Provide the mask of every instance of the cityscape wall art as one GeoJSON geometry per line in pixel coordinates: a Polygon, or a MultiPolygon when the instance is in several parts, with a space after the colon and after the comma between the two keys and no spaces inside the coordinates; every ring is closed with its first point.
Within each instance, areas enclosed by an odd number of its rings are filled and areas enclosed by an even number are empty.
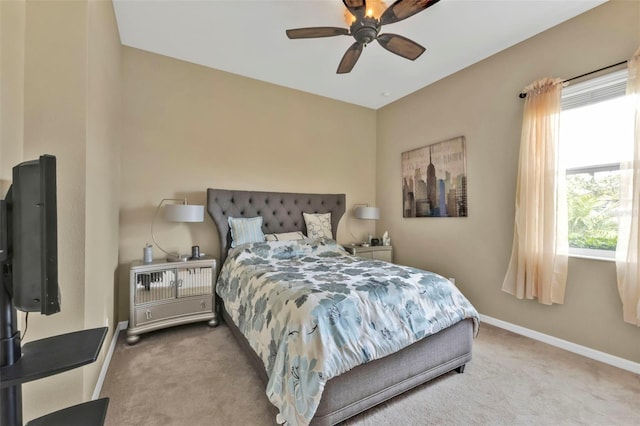
{"type": "Polygon", "coordinates": [[[468,217],[467,194],[466,148],[465,136],[454,138],[401,153],[403,207],[403,217],[407,218],[424,217],[468,217]]]}

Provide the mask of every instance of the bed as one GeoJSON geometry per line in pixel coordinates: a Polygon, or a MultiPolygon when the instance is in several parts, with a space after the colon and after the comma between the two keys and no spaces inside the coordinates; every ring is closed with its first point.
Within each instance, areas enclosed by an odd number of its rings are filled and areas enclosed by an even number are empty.
{"type": "MultiPolygon", "coordinates": [[[[418,337],[411,344],[387,354],[382,351],[374,357],[369,353],[353,354],[353,358],[364,357],[339,374],[333,374],[326,380],[306,386],[320,388],[311,410],[312,417],[294,417],[287,409],[302,411],[309,408],[279,406],[272,400],[274,383],[266,372],[273,363],[260,349],[252,331],[234,309],[235,296],[226,302],[216,295],[217,304],[224,321],[247,354],[267,387],[267,395],[280,411],[278,421],[293,424],[330,425],[335,424],[434,378],[454,370],[461,373],[472,357],[472,342],[478,327],[477,312],[468,304],[459,309],[466,311],[459,319],[433,333],[418,337]],[[249,335],[250,342],[240,329],[249,335]]],[[[276,234],[307,231],[303,213],[330,213],[331,229],[335,237],[339,221],[345,211],[345,194],[309,194],[207,189],[207,210],[216,225],[219,235],[221,275],[218,281],[225,279],[225,285],[236,278],[230,275],[238,259],[244,259],[244,264],[262,264],[262,258],[276,253],[275,258],[299,250],[312,250],[295,259],[311,259],[314,265],[326,260],[346,264],[350,271],[369,266],[363,261],[347,254],[333,241],[327,239],[242,245],[235,249],[231,248],[232,241],[228,218],[262,218],[262,229],[265,234],[276,234]]],[[[372,268],[391,269],[412,274],[416,271],[379,261],[370,261],[372,268]]],[[[321,339],[322,344],[304,340],[309,347],[325,346],[326,340],[321,339]]],[[[300,333],[306,340],[318,327],[317,323],[310,332],[300,333]]],[[[373,325],[373,319],[361,322],[373,325]]],[[[255,276],[266,276],[264,270],[255,276]]],[[[294,376],[299,371],[291,369],[294,376]]]]}

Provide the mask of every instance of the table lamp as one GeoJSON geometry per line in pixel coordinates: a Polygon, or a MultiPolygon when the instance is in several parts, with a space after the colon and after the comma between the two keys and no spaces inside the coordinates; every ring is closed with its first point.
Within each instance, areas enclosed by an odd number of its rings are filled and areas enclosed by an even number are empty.
{"type": "MultiPolygon", "coordinates": [[[[355,218],[359,219],[370,220],[379,220],[380,216],[379,208],[370,206],[366,204],[357,204],[354,209],[354,214],[355,218]]],[[[355,237],[349,228],[349,231],[355,240],[355,237]]],[[[370,245],[371,241],[368,241],[366,243],[370,245]]],[[[362,243],[356,244],[361,245],[362,243]]]]}
{"type": "Polygon", "coordinates": [[[155,238],[154,231],[154,225],[161,208],[164,203],[168,201],[175,201],[182,202],[179,204],[169,204],[164,207],[164,217],[166,221],[173,222],[203,222],[204,218],[204,206],[200,205],[189,205],[186,199],[174,199],[166,198],[161,200],[156,209],[152,222],[151,229],[152,239],[155,245],[163,252],[167,255],[166,260],[171,262],[180,261],[185,261],[189,259],[190,255],[181,255],[178,253],[170,253],[163,249],[158,243],[155,238]]]}
{"type": "Polygon", "coordinates": [[[378,220],[380,217],[379,208],[375,207],[365,206],[359,206],[355,208],[355,218],[361,219],[378,220]]]}

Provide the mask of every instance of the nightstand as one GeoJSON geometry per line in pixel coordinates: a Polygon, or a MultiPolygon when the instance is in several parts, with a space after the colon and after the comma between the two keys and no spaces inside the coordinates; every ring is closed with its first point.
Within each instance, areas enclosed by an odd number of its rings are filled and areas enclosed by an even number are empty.
{"type": "Polygon", "coordinates": [[[202,258],[197,260],[178,262],[155,261],[147,264],[137,261],[132,264],[130,270],[130,316],[126,342],[133,345],[138,342],[141,334],[166,327],[200,321],[208,321],[211,327],[218,325],[218,320],[215,304],[216,260],[212,258],[202,258]]]}
{"type": "Polygon", "coordinates": [[[351,254],[361,257],[369,258],[386,261],[392,263],[393,261],[393,250],[392,246],[373,246],[365,247],[357,245],[353,245],[348,245],[342,246],[351,254]]]}

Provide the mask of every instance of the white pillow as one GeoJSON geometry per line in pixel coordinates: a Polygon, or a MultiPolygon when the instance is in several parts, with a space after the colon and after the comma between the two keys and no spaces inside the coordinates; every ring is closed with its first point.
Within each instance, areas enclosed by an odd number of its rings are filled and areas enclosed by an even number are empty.
{"type": "Polygon", "coordinates": [[[265,234],[266,241],[288,241],[304,239],[307,237],[301,232],[297,231],[295,232],[281,233],[265,234]]]}
{"type": "Polygon", "coordinates": [[[306,224],[307,230],[307,234],[308,238],[320,238],[324,237],[328,238],[333,239],[332,231],[331,226],[331,213],[318,214],[302,213],[306,224]]]}
{"type": "Polygon", "coordinates": [[[231,247],[236,247],[242,244],[258,242],[263,242],[265,238],[262,229],[263,218],[259,215],[258,217],[246,218],[238,218],[228,217],[228,222],[230,227],[232,239],[231,247]]]}

